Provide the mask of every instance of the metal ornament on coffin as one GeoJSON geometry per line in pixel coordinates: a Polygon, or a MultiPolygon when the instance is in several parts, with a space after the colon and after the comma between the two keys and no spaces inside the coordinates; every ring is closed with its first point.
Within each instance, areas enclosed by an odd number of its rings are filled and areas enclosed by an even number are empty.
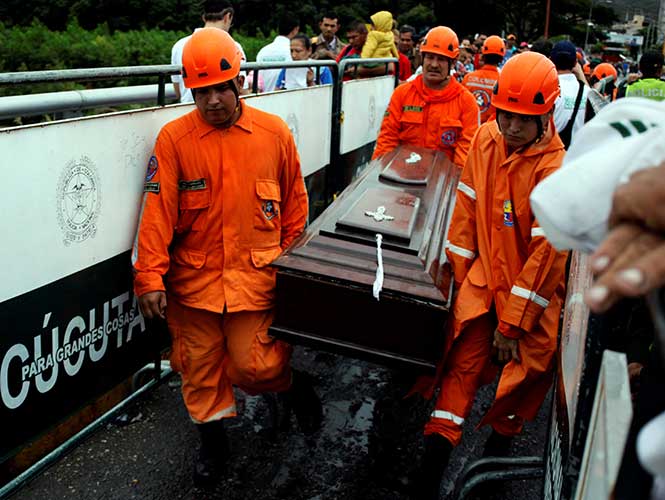
{"type": "Polygon", "coordinates": [[[284,340],[374,361],[433,370],[443,350],[444,340],[443,329],[449,311],[451,278],[445,255],[445,240],[460,172],[442,152],[415,147],[401,147],[370,163],[360,177],[344,190],[341,194],[273,264],[277,269],[276,309],[271,333],[284,340]]]}

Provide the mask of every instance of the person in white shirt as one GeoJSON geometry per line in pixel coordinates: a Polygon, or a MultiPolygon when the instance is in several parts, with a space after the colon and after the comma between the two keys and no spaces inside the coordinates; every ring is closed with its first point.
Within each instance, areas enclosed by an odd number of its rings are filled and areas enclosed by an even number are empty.
{"type": "Polygon", "coordinates": [[[577,59],[577,53],[575,45],[566,39],[553,45],[550,57],[557,69],[561,93],[555,102],[554,115],[555,126],[567,150],[571,142],[572,138],[584,124],[588,92],[589,88],[584,77],[582,69],[577,59]]]}
{"type": "MultiPolygon", "coordinates": [[[[291,39],[298,34],[300,27],[299,21],[292,15],[286,14],[279,20],[278,36],[269,44],[260,49],[257,55],[257,62],[262,63],[273,63],[288,62],[292,61],[291,50],[291,39]]],[[[262,70],[261,74],[263,78],[265,92],[269,92],[274,91],[281,68],[276,69],[262,70]]]]}
{"type": "MultiPolygon", "coordinates": [[[[204,10],[202,17],[205,28],[212,27],[228,32],[233,24],[234,10],[232,6],[227,2],[223,0],[206,0],[204,3],[204,10]]],[[[182,75],[171,75],[171,78],[177,98],[181,103],[194,102],[191,90],[185,87],[183,82],[182,75]]],[[[179,39],[173,46],[171,53],[171,64],[182,66],[182,54],[184,46],[191,37],[191,35],[179,39]]],[[[246,61],[245,52],[237,41],[236,44],[242,55],[242,61],[246,61]]]]}

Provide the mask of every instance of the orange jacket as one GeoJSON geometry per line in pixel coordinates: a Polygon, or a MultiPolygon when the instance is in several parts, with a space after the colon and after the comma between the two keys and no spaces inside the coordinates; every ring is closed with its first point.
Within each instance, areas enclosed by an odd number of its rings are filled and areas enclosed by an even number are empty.
{"type": "Polygon", "coordinates": [[[491,104],[491,96],[495,85],[499,77],[499,69],[495,66],[486,64],[479,69],[465,75],[462,83],[475,97],[480,110],[480,122],[484,123],[495,118],[495,108],[491,104]]]}
{"type": "Polygon", "coordinates": [[[132,255],[135,277],[135,293],[139,296],[148,292],[166,289],[185,305],[215,312],[269,309],[274,304],[275,270],[268,265],[302,232],[307,219],[307,197],[295,144],[286,124],[277,117],[242,104],[242,115],[230,129],[218,129],[206,123],[197,110],[169,123],[160,131],[148,169],[140,220],[132,255]]]}
{"type": "Polygon", "coordinates": [[[441,150],[458,166],[464,166],[471,141],[478,127],[478,107],[472,94],[451,77],[443,90],[435,91],[425,87],[420,74],[416,79],[399,86],[395,89],[384,118],[373,156],[375,158],[392,150],[400,144],[406,144],[441,150]]]}
{"type": "Polygon", "coordinates": [[[494,120],[481,126],[475,138],[459,182],[457,199],[446,246],[446,253],[453,267],[455,286],[458,292],[453,309],[453,334],[456,339],[470,321],[488,312],[494,305],[499,323],[498,329],[506,337],[517,339],[528,336],[520,344],[522,363],[511,362],[503,370],[494,406],[486,418],[492,415],[516,413],[525,418],[534,418],[552,378],[541,374],[549,373],[556,345],[560,309],[564,298],[566,253],[557,252],[546,239],[530,208],[529,196],[534,187],[561,165],[565,150],[551,120],[546,134],[540,142],[508,156],[504,140],[494,120]],[[524,382],[523,391],[515,389],[524,382]]]}

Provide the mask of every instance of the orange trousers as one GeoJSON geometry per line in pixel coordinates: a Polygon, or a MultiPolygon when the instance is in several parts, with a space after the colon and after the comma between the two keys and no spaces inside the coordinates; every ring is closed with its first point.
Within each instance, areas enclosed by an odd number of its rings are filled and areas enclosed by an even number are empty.
{"type": "Polygon", "coordinates": [[[273,310],[233,312],[221,314],[186,306],[169,297],[167,303],[167,321],[172,339],[171,364],[173,369],[181,374],[183,400],[194,423],[203,423],[236,416],[236,409],[233,385],[252,395],[269,391],[279,392],[287,390],[291,384],[290,358],[292,350],[291,345],[268,336],[268,330],[274,315],[273,310]]]}
{"type": "MultiPolygon", "coordinates": [[[[425,435],[437,433],[449,440],[455,447],[461,441],[463,423],[470,413],[477,390],[480,386],[492,381],[498,370],[491,362],[491,350],[494,332],[497,326],[495,314],[486,314],[471,321],[453,343],[446,359],[439,392],[434,411],[425,427],[425,435]]],[[[513,436],[521,432],[523,425],[523,419],[514,415],[506,415],[492,421],[491,425],[496,432],[506,436],[513,436]]]]}

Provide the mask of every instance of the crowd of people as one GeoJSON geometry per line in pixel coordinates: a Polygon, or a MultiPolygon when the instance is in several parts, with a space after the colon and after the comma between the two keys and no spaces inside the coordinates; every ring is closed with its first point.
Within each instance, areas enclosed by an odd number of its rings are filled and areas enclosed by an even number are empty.
{"type": "MultiPolygon", "coordinates": [[[[419,387],[425,395],[439,394],[424,432],[424,455],[413,482],[415,499],[438,498],[441,480],[479,387],[500,376],[495,397],[482,422],[493,427],[483,454],[504,457],[525,422],[535,417],[551,386],[561,312],[565,298],[567,249],[592,251],[591,264],[597,280],[585,297],[591,310],[602,313],[623,296],[640,297],[665,284],[664,245],[665,216],[664,151],[655,148],[636,170],[620,164],[603,178],[607,188],[596,210],[597,198],[577,177],[589,167],[591,150],[599,170],[616,160],[617,150],[642,147],[648,127],[659,125],[659,117],[631,122],[638,135],[619,122],[598,117],[585,126],[590,84],[619,104],[602,116],[629,116],[642,99],[665,100],[662,54],[646,52],[623,92],[615,66],[590,59],[570,41],[522,43],[515,36],[481,35],[462,39],[449,27],[437,26],[420,35],[409,25],[397,26],[389,11],[373,13],[370,26],[359,20],[346,26],[347,45],[338,37],[339,19],[333,12],[323,13],[314,39],[302,34],[298,20],[285,14],[280,20],[277,37],[258,52],[257,62],[277,64],[295,60],[398,57],[400,83],[391,97],[372,156],[376,159],[402,145],[439,150],[463,170],[445,250],[454,275],[455,293],[447,335],[451,336],[436,377],[419,387]],[[574,193],[564,205],[561,193],[574,193]]],[[[147,175],[141,220],[134,249],[135,290],[145,317],[166,319],[173,338],[172,366],[182,374],[185,405],[201,434],[201,449],[194,476],[200,485],[214,481],[228,455],[223,420],[235,416],[234,385],[250,393],[276,391],[295,413],[304,433],[315,433],[322,421],[321,404],[305,375],[289,368],[290,346],[267,335],[274,303],[275,272],[269,265],[303,231],[307,218],[307,199],[294,140],[282,120],[252,108],[239,98],[253,88],[239,68],[245,52],[228,34],[235,13],[229,5],[207,1],[203,27],[173,46],[173,62],[184,68],[173,82],[182,101],[193,100],[195,110],[163,127],[147,175]]],[[[330,71],[279,67],[260,71],[257,86],[263,92],[332,83],[330,71]]],[[[346,67],[345,79],[385,74],[386,65],[359,64],[346,67]]],[[[662,371],[662,361],[640,359],[630,378],[662,371]]],[[[665,406],[652,404],[647,415],[654,418],[665,406]]],[[[646,345],[659,344],[651,325],[646,345]]]]}

